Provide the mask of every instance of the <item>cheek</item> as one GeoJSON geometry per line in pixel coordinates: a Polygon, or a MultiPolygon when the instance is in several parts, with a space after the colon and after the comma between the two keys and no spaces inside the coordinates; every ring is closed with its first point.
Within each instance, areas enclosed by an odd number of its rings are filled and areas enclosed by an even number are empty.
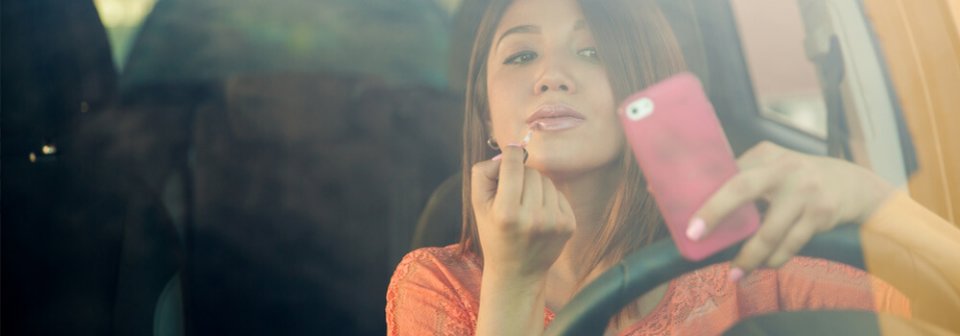
{"type": "Polygon", "coordinates": [[[602,144],[596,144],[605,148],[605,156],[615,152],[618,155],[626,144],[626,138],[624,134],[618,118],[615,115],[614,118],[609,118],[607,122],[605,122],[602,133],[602,144]]]}
{"type": "Polygon", "coordinates": [[[510,100],[507,95],[509,92],[502,87],[494,84],[489,87],[488,91],[488,98],[489,116],[493,134],[495,138],[501,138],[500,134],[497,133],[503,131],[505,123],[508,119],[504,112],[510,109],[510,100]]]}
{"type": "Polygon", "coordinates": [[[609,88],[605,87],[600,90],[595,91],[591,96],[592,105],[600,112],[603,119],[603,126],[608,129],[612,133],[620,133],[622,136],[622,128],[617,110],[618,106],[609,88]]]}
{"type": "Polygon", "coordinates": [[[605,72],[603,71],[597,71],[591,80],[596,86],[594,98],[596,103],[602,106],[609,111],[612,111],[615,117],[618,102],[616,102],[613,91],[605,72]]]}
{"type": "Polygon", "coordinates": [[[618,114],[617,108],[618,106],[607,82],[605,76],[596,79],[598,84],[597,90],[592,92],[592,101],[599,111],[604,111],[603,119],[597,132],[601,133],[603,143],[597,145],[601,145],[607,150],[604,150],[602,156],[619,155],[626,144],[626,139],[618,114]]]}
{"type": "Polygon", "coordinates": [[[518,116],[522,119],[521,110],[524,105],[525,92],[522,87],[523,79],[518,76],[512,76],[518,78],[512,78],[500,75],[488,77],[487,91],[490,114],[494,135],[497,139],[502,139],[508,136],[514,136],[505,133],[511,133],[517,126],[518,116]]]}

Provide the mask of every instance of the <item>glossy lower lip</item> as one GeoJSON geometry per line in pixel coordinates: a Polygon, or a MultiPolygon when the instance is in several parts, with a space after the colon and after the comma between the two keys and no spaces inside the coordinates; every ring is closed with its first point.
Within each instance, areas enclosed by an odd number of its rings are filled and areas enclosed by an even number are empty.
{"type": "Polygon", "coordinates": [[[549,103],[540,106],[534,114],[530,116],[527,120],[528,127],[537,131],[560,131],[576,127],[584,123],[586,118],[581,114],[566,104],[558,103],[549,103]]]}
{"type": "Polygon", "coordinates": [[[532,128],[539,131],[559,131],[574,128],[584,123],[585,119],[573,117],[565,116],[564,117],[544,118],[534,120],[527,124],[532,128]]]}

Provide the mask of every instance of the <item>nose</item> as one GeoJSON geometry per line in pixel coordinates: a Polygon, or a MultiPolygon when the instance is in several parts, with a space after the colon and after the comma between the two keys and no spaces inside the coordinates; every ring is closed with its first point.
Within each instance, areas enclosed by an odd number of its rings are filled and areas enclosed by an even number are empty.
{"type": "Polygon", "coordinates": [[[573,93],[577,90],[574,82],[567,69],[559,59],[552,62],[542,62],[544,68],[534,85],[534,94],[537,95],[552,91],[558,91],[568,93],[573,93]]]}

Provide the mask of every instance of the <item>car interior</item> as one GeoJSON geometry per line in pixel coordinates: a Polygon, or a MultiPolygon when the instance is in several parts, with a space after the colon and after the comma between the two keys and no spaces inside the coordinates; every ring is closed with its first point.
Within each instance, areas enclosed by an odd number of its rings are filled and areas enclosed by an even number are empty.
{"type": "MultiPolygon", "coordinates": [[[[464,71],[483,1],[465,1],[452,11],[438,1],[344,0],[263,2],[159,0],[145,19],[119,71],[94,2],[38,0],[3,1],[3,214],[4,307],[21,307],[1,324],[5,334],[223,335],[228,334],[384,334],[385,290],[396,263],[413,248],[454,244],[460,239],[461,211],[460,163],[464,71]],[[39,158],[24,159],[43,147],[39,158]],[[62,314],[76,308],[86,314],[62,314]]],[[[817,86],[828,122],[822,135],[767,116],[745,48],[735,0],[658,0],[679,40],[691,72],[701,78],[737,155],[763,140],[811,154],[832,155],[872,166],[894,182],[904,180],[916,167],[912,146],[873,40],[857,37],[871,32],[856,1],[788,1],[800,10],[806,56],[817,70],[817,86]],[[867,121],[862,112],[886,101],[888,113],[867,121]],[[894,138],[869,138],[868,126],[892,130],[894,138]],[[855,22],[843,21],[838,11],[856,11],[855,22]],[[871,58],[876,68],[863,69],[871,58]]]]}

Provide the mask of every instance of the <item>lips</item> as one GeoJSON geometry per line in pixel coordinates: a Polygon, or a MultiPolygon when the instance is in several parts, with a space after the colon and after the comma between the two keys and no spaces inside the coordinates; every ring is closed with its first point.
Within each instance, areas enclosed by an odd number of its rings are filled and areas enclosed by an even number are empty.
{"type": "Polygon", "coordinates": [[[526,121],[529,127],[546,131],[555,131],[564,130],[576,127],[585,122],[585,117],[581,114],[570,107],[562,104],[545,104],[540,106],[534,114],[529,117],[526,121]]]}

